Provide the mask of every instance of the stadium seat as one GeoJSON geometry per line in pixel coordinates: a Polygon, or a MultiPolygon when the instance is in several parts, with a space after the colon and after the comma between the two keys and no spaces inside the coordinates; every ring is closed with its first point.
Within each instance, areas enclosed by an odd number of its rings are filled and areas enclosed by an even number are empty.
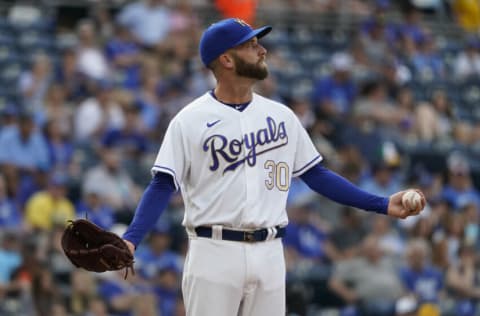
{"type": "Polygon", "coordinates": [[[0,37],[0,63],[8,62],[9,61],[17,56],[17,48],[14,39],[13,39],[9,37],[4,36],[0,37]]]}
{"type": "Polygon", "coordinates": [[[22,65],[19,61],[12,61],[5,63],[0,69],[0,81],[1,85],[5,86],[6,85],[10,86],[17,83],[19,77],[23,69],[22,65]]]}
{"type": "Polygon", "coordinates": [[[473,108],[477,107],[480,103],[480,79],[472,79],[458,84],[458,90],[460,94],[461,103],[466,106],[473,108]]]}

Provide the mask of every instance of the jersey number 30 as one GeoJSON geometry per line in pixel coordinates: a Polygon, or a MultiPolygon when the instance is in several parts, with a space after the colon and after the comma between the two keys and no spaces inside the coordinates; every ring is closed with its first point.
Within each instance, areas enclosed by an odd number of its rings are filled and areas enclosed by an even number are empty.
{"type": "Polygon", "coordinates": [[[283,162],[276,163],[271,160],[267,160],[264,165],[264,168],[268,170],[268,175],[267,173],[268,178],[265,182],[267,189],[272,190],[275,186],[281,191],[288,191],[290,183],[289,171],[289,167],[287,163],[283,162]]]}

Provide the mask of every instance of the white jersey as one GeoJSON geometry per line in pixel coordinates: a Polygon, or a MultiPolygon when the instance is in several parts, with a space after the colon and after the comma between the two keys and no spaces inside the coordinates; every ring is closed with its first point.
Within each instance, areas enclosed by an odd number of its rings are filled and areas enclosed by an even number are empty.
{"type": "Polygon", "coordinates": [[[251,102],[243,111],[239,111],[216,100],[210,93],[206,93],[182,109],[171,121],[151,172],[164,172],[173,176],[176,188],[181,190],[185,206],[183,225],[190,228],[206,225],[220,225],[236,228],[262,228],[288,224],[286,203],[292,176],[300,175],[323,159],[311,141],[309,136],[293,112],[284,105],[254,94],[251,102]]]}

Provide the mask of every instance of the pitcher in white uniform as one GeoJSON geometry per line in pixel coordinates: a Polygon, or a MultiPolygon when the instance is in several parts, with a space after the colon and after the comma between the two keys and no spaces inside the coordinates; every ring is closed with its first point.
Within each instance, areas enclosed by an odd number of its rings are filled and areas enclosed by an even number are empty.
{"type": "Polygon", "coordinates": [[[321,157],[294,113],[286,106],[253,93],[252,86],[269,75],[266,60],[267,50],[257,41],[271,31],[270,25],[255,30],[240,19],[226,19],[213,24],[205,30],[200,42],[200,54],[202,61],[213,73],[217,81],[215,89],[207,92],[182,109],[170,123],[152,170],[153,177],[140,202],[133,220],[123,237],[132,251],[152,227],[167,204],[173,191],[181,190],[185,206],[184,224],[189,236],[189,249],[184,268],[182,287],[187,316],[247,316],[285,315],[285,263],[281,239],[288,223],[286,203],[292,177],[299,176],[315,191],[340,203],[400,218],[418,214],[426,203],[422,194],[422,205],[412,212],[404,209],[401,203],[402,191],[387,197],[379,197],[360,190],[340,176],[321,166],[321,157]]]}

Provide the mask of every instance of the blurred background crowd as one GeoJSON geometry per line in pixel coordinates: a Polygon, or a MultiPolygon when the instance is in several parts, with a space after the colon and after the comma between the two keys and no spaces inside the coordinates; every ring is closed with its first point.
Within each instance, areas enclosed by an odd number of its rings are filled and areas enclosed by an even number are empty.
{"type": "Polygon", "coordinates": [[[270,77],[255,87],[260,94],[283,103],[296,113],[325,159],[323,163],[367,191],[386,196],[408,186],[422,189],[429,201],[425,211],[418,217],[400,221],[335,204],[313,193],[299,180],[293,180],[288,201],[289,224],[285,242],[287,265],[287,302],[289,315],[433,315],[480,315],[480,272],[477,251],[480,247],[480,3],[475,0],[293,0],[225,1],[219,0],[45,1],[0,1],[0,315],[99,316],[184,315],[180,286],[182,265],[188,244],[182,227],[183,205],[179,192],[135,254],[137,274],[124,280],[124,272],[96,274],[75,269],[61,252],[60,239],[67,219],[87,217],[105,229],[122,234],[131,219],[144,187],[149,183],[151,167],[169,121],[185,104],[214,87],[214,79],[199,61],[197,46],[202,30],[213,21],[233,15],[255,25],[271,24],[275,30],[261,41],[267,49],[270,77]]]}

